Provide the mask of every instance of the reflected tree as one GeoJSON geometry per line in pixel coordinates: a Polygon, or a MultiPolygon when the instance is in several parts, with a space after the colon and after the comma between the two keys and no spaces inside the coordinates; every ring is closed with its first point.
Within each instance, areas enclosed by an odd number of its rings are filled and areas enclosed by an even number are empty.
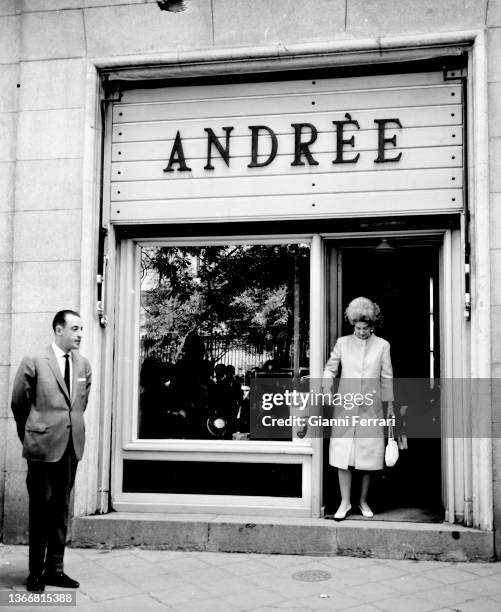
{"type": "MultiPolygon", "coordinates": [[[[309,245],[289,244],[285,245],[230,245],[224,246],[143,248],[141,264],[141,293],[143,346],[145,350],[158,350],[172,354],[189,331],[196,331],[205,338],[230,337],[247,346],[278,346],[284,363],[290,361],[291,344],[299,329],[302,336],[307,338],[309,320],[299,320],[299,300],[306,305],[309,298],[308,292],[299,295],[300,281],[306,280],[309,272],[309,245]]],[[[211,353],[209,357],[213,363],[221,359],[226,349],[218,344],[217,354],[211,353]]],[[[214,345],[208,342],[209,351],[214,345]]]]}

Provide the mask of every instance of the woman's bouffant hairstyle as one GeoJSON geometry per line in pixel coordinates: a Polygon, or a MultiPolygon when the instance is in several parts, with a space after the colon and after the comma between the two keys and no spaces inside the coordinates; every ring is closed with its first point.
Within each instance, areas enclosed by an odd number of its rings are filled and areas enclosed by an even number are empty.
{"type": "Polygon", "coordinates": [[[352,325],[358,322],[365,322],[375,327],[381,324],[382,318],[379,306],[366,297],[357,297],[351,301],[345,311],[345,319],[352,325]]]}

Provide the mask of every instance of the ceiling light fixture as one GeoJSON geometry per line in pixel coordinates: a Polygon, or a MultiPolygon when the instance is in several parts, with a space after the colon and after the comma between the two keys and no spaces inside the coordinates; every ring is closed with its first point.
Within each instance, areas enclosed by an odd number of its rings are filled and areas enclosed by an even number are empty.
{"type": "Polygon", "coordinates": [[[387,239],[383,238],[380,242],[375,248],[375,252],[378,254],[390,254],[394,252],[395,248],[389,244],[387,239]]]}

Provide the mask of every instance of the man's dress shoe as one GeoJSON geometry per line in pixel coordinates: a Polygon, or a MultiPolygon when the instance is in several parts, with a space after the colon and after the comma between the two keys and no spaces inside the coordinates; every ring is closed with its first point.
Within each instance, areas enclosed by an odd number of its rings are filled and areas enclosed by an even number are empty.
{"type": "Polygon", "coordinates": [[[27,581],[27,590],[31,592],[43,592],[45,589],[45,584],[42,576],[35,574],[29,574],[27,581]]]}
{"type": "Polygon", "coordinates": [[[64,588],[70,588],[75,589],[80,586],[79,582],[71,578],[63,572],[51,572],[44,575],[44,580],[46,585],[56,586],[64,588]]]}

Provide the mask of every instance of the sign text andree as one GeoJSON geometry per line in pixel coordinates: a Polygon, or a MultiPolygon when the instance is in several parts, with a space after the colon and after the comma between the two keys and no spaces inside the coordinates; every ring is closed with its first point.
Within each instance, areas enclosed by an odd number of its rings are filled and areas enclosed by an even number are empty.
{"type": "MultiPolygon", "coordinates": [[[[250,125],[250,161],[247,167],[252,168],[264,167],[272,163],[278,152],[278,137],[271,127],[264,125],[250,125]],[[259,155],[259,145],[264,137],[269,139],[271,146],[268,156],[259,155]]],[[[360,157],[360,153],[355,153],[356,146],[355,133],[348,137],[346,133],[348,126],[352,132],[360,129],[359,122],[346,112],[345,119],[332,121],[335,133],[334,142],[334,155],[333,164],[356,164],[360,157]]],[[[399,118],[381,118],[373,120],[377,127],[377,138],[376,142],[377,150],[377,156],[373,161],[377,163],[398,162],[402,156],[402,152],[396,153],[397,143],[397,135],[394,130],[403,129],[399,118]]],[[[294,152],[291,166],[314,166],[319,164],[310,148],[316,142],[318,135],[318,130],[314,124],[306,122],[292,123],[294,143],[294,152]]],[[[224,144],[211,128],[203,128],[207,135],[207,146],[205,170],[215,170],[212,162],[214,151],[217,151],[228,167],[230,166],[231,154],[230,150],[232,126],[222,127],[224,134],[224,144]]],[[[180,172],[187,172],[192,171],[184,152],[182,135],[179,129],[174,140],[167,165],[163,172],[172,172],[176,169],[180,172]]]]}

